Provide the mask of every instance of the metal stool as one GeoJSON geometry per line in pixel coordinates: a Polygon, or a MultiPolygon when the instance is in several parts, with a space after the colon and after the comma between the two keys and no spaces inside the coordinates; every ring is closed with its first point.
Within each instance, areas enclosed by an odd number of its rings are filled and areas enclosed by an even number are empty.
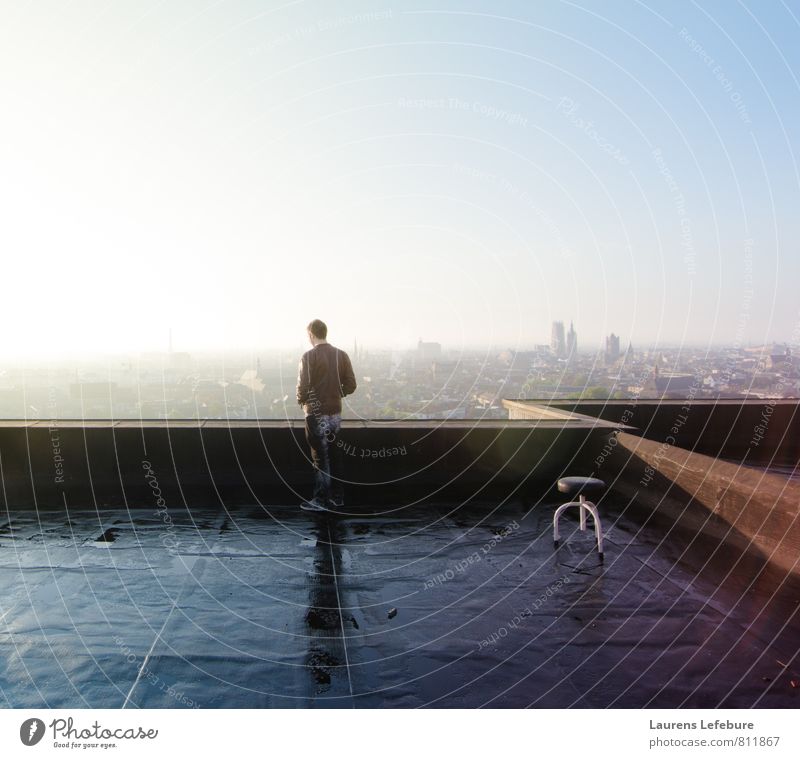
{"type": "Polygon", "coordinates": [[[603,535],[601,522],[596,505],[586,499],[585,495],[598,494],[604,490],[606,484],[602,480],[590,477],[565,477],[558,480],[558,491],[573,496],[578,495],[578,500],[563,504],[557,508],[553,518],[554,544],[557,546],[559,542],[559,529],[558,520],[563,511],[572,506],[578,506],[580,510],[580,531],[586,531],[586,512],[590,513],[593,518],[599,555],[602,561],[603,555],[603,535]]]}

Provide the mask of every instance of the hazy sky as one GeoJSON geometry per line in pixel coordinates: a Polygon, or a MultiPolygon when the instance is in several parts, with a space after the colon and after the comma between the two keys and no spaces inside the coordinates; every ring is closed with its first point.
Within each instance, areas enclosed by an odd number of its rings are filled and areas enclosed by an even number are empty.
{"type": "Polygon", "coordinates": [[[177,349],[302,346],[304,325],[314,316],[328,320],[333,342],[404,347],[421,337],[453,348],[489,345],[521,348],[548,341],[552,319],[574,320],[581,348],[595,346],[610,330],[636,342],[749,343],[800,338],[800,166],[800,2],[505,2],[498,0],[367,2],[116,1],[16,3],[0,1],[0,246],[4,263],[3,351],[36,355],[164,348],[171,324],[177,349]]]}

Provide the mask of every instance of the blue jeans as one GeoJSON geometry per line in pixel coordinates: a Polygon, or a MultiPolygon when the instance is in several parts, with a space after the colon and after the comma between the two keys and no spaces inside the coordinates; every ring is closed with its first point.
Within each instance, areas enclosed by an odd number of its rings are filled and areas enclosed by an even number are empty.
{"type": "Polygon", "coordinates": [[[306,416],[306,436],[311,452],[312,460],[314,467],[314,488],[313,497],[325,502],[331,499],[339,499],[343,497],[342,474],[342,452],[337,443],[341,425],[341,414],[317,414],[306,416]]]}

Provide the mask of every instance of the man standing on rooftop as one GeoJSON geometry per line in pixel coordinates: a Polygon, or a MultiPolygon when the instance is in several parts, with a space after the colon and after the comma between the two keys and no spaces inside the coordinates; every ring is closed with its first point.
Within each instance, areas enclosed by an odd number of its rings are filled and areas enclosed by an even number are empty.
{"type": "Polygon", "coordinates": [[[352,394],[357,386],[350,359],[346,352],[335,347],[327,342],[327,325],[317,318],[308,324],[307,332],[312,348],[303,354],[299,366],[296,399],[304,409],[306,425],[306,436],[310,449],[315,472],[313,497],[301,503],[301,509],[317,511],[335,511],[343,507],[342,462],[343,458],[341,447],[336,443],[341,424],[342,397],[352,394]]]}

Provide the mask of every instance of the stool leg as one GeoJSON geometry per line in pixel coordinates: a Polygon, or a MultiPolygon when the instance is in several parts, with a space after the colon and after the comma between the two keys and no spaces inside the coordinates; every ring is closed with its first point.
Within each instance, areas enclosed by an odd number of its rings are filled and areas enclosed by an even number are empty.
{"type": "Polygon", "coordinates": [[[558,543],[560,537],[559,528],[559,520],[560,516],[566,508],[580,504],[573,502],[562,505],[558,507],[554,515],[553,520],[553,525],[554,543],[558,543]]]}
{"type": "Polygon", "coordinates": [[[589,510],[593,517],[599,555],[602,558],[604,554],[603,545],[603,533],[601,521],[597,507],[592,503],[586,501],[585,507],[589,510]]]}
{"type": "Polygon", "coordinates": [[[599,513],[596,506],[592,503],[586,500],[584,496],[580,496],[579,502],[572,502],[564,504],[558,507],[553,518],[553,524],[554,544],[558,544],[560,538],[559,525],[559,520],[560,516],[568,507],[575,506],[579,506],[580,516],[581,530],[585,530],[586,526],[586,510],[590,513],[594,521],[595,533],[599,555],[602,561],[604,555],[603,542],[603,531],[599,513]]]}

